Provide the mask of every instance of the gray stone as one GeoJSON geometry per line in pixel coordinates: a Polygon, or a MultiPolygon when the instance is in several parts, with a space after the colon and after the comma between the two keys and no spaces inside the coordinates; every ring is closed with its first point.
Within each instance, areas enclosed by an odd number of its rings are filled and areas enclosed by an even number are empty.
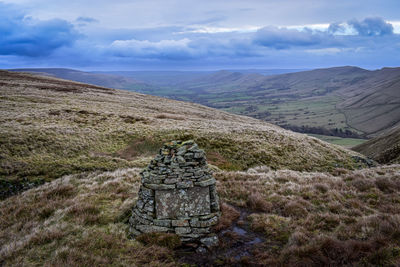
{"type": "Polygon", "coordinates": [[[135,228],[131,226],[129,229],[130,233],[133,237],[135,237],[143,233],[141,233],[141,232],[136,230],[135,228]]]}
{"type": "Polygon", "coordinates": [[[161,220],[155,219],[153,220],[154,224],[154,225],[158,226],[167,227],[171,227],[171,220],[161,220]]]}
{"type": "Polygon", "coordinates": [[[156,226],[152,225],[136,225],[136,229],[142,232],[143,233],[160,232],[167,232],[171,229],[167,227],[156,226]]]}
{"type": "Polygon", "coordinates": [[[208,248],[210,248],[216,246],[217,246],[219,241],[217,236],[213,235],[215,236],[207,237],[200,239],[200,242],[208,248]]]}
{"type": "Polygon", "coordinates": [[[207,252],[207,249],[205,247],[201,246],[200,246],[196,249],[196,253],[201,254],[203,254],[207,252]]]}
{"type": "Polygon", "coordinates": [[[161,184],[162,182],[162,180],[160,179],[142,179],[142,184],[161,184]]]}
{"type": "Polygon", "coordinates": [[[142,187],[141,187],[140,191],[142,195],[146,197],[150,197],[154,196],[154,190],[142,187]]]}
{"type": "Polygon", "coordinates": [[[209,179],[204,181],[195,182],[195,185],[203,187],[208,187],[206,186],[214,185],[216,182],[214,178],[209,179]]]}
{"type": "Polygon", "coordinates": [[[181,163],[186,163],[186,160],[181,156],[177,156],[176,158],[178,163],[183,164],[181,163]]]}
{"type": "Polygon", "coordinates": [[[176,178],[168,178],[164,180],[164,183],[167,184],[175,184],[181,180],[182,179],[176,178]]]}
{"type": "Polygon", "coordinates": [[[194,154],[192,153],[186,153],[184,156],[185,159],[192,159],[194,156],[194,154]]]}
{"type": "Polygon", "coordinates": [[[210,214],[199,216],[198,215],[199,220],[208,220],[214,217],[214,216],[218,216],[217,215],[216,213],[210,213],[210,214]]]}
{"type": "Polygon", "coordinates": [[[149,201],[149,202],[145,204],[143,209],[146,211],[150,212],[154,212],[154,201],[149,201]]]}
{"type": "Polygon", "coordinates": [[[193,140],[188,140],[184,142],[183,141],[182,145],[191,145],[195,144],[193,140]]]}
{"type": "Polygon", "coordinates": [[[171,220],[171,225],[174,227],[183,227],[191,225],[189,224],[189,220],[185,219],[180,219],[182,220],[171,220]]]}
{"type": "Polygon", "coordinates": [[[159,153],[141,173],[142,183],[139,191],[137,203],[129,220],[130,226],[130,235],[134,237],[141,233],[160,232],[169,232],[178,234],[182,242],[197,242],[201,239],[205,246],[214,246],[216,237],[210,236],[212,226],[216,224],[220,215],[219,200],[215,184],[216,182],[206,164],[205,153],[192,141],[182,142],[178,140],[164,144],[159,153]]]}
{"type": "Polygon", "coordinates": [[[194,176],[198,177],[202,177],[204,175],[204,171],[202,170],[197,170],[194,172],[194,176]]]}
{"type": "Polygon", "coordinates": [[[214,217],[208,220],[200,221],[191,220],[190,224],[192,228],[193,227],[207,227],[212,226],[218,223],[218,216],[214,216],[214,217]]]}
{"type": "Polygon", "coordinates": [[[139,216],[136,216],[135,218],[138,223],[147,225],[151,225],[154,223],[150,220],[147,220],[139,216]]]}
{"type": "Polygon", "coordinates": [[[144,205],[144,202],[140,199],[139,199],[136,204],[136,205],[139,209],[143,209],[144,205]]]}
{"type": "Polygon", "coordinates": [[[204,228],[190,228],[192,229],[192,233],[195,234],[206,234],[210,233],[210,228],[208,227],[204,228]]]}
{"type": "Polygon", "coordinates": [[[178,218],[183,217],[203,215],[210,213],[210,202],[209,189],[206,187],[192,187],[194,188],[182,189],[178,189],[167,191],[156,191],[155,197],[156,205],[156,215],[157,219],[178,218]]]}
{"type": "Polygon", "coordinates": [[[175,233],[178,235],[182,235],[191,233],[191,228],[189,227],[176,227],[175,229],[175,233]]]}
{"type": "Polygon", "coordinates": [[[185,146],[181,146],[183,147],[180,147],[177,151],[176,155],[180,156],[184,155],[187,151],[185,146]]]}
{"type": "Polygon", "coordinates": [[[152,221],[153,219],[153,217],[149,215],[148,215],[145,213],[141,212],[137,209],[134,209],[134,214],[138,217],[148,220],[148,221],[152,221]]]}
{"type": "Polygon", "coordinates": [[[183,181],[176,183],[176,188],[178,189],[182,189],[189,188],[194,186],[193,181],[188,180],[184,180],[186,181],[183,181]]]}
{"type": "Polygon", "coordinates": [[[205,175],[197,179],[198,182],[206,181],[214,178],[210,175],[205,175]]]}
{"type": "Polygon", "coordinates": [[[197,152],[195,153],[194,154],[194,158],[196,159],[200,159],[204,157],[204,152],[197,152]]]}
{"type": "Polygon", "coordinates": [[[157,190],[166,190],[175,189],[175,185],[159,184],[145,184],[144,186],[150,189],[157,190]]]}

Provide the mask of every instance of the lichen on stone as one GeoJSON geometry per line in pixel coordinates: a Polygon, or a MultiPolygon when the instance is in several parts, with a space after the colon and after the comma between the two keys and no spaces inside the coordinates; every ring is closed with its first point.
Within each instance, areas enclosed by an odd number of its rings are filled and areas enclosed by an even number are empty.
{"type": "Polygon", "coordinates": [[[213,240],[217,238],[211,231],[211,226],[217,224],[220,216],[220,207],[216,187],[216,182],[207,164],[204,151],[193,141],[172,141],[164,144],[157,155],[141,173],[141,185],[139,191],[139,196],[130,219],[130,232],[133,237],[146,233],[161,232],[174,233],[179,236],[182,242],[200,241],[206,238],[213,240]]]}

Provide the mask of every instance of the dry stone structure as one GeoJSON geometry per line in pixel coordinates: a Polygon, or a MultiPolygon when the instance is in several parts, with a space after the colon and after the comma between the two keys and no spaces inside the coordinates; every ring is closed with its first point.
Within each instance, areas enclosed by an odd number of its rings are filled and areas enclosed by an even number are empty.
{"type": "Polygon", "coordinates": [[[211,227],[217,223],[220,216],[220,209],[218,196],[216,190],[216,182],[207,166],[205,154],[192,140],[184,142],[174,141],[164,144],[159,153],[141,173],[142,184],[139,190],[139,197],[130,219],[130,231],[133,236],[153,232],[168,232],[177,234],[183,242],[199,241],[208,247],[218,241],[217,237],[211,233],[211,227]]]}

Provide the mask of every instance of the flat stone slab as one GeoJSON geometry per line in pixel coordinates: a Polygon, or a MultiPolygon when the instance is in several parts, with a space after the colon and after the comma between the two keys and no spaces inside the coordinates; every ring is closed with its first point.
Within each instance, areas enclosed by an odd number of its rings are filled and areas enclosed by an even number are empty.
{"type": "Polygon", "coordinates": [[[191,188],[184,189],[164,190],[155,190],[155,201],[156,215],[157,219],[171,219],[186,218],[190,216],[196,216],[210,214],[210,192],[209,187],[195,187],[191,188]]]}

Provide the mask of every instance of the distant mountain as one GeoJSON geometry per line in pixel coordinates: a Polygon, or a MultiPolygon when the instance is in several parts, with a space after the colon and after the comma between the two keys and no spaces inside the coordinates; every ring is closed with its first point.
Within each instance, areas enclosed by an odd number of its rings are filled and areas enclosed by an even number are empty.
{"type": "Polygon", "coordinates": [[[123,89],[180,100],[198,103],[237,114],[249,116],[273,123],[288,129],[308,133],[359,138],[363,136],[374,137],[397,125],[400,125],[400,68],[384,68],[380,70],[373,71],[351,66],[338,67],[296,72],[290,72],[277,75],[264,75],[268,70],[238,70],[232,71],[224,70],[215,72],[205,71],[121,71],[92,73],[66,69],[18,69],[22,71],[41,73],[51,76],[108,87],[123,89]]]}
{"type": "Polygon", "coordinates": [[[400,123],[400,68],[385,68],[380,70],[372,71],[350,66],[345,66],[268,76],[255,73],[246,73],[226,71],[220,71],[189,80],[185,80],[178,83],[170,90],[142,92],[200,103],[209,106],[226,110],[230,112],[259,118],[287,128],[303,131],[316,133],[358,137],[360,135],[375,136],[400,123]]]}
{"type": "Polygon", "coordinates": [[[260,74],[264,76],[267,75],[274,75],[294,72],[303,71],[300,69],[239,69],[237,70],[213,71],[97,71],[92,73],[109,74],[128,77],[132,78],[154,85],[167,87],[176,86],[181,86],[187,82],[192,82],[200,80],[204,77],[216,74],[220,72],[231,73],[233,72],[243,74],[260,74]]]}
{"type": "Polygon", "coordinates": [[[13,69],[9,71],[23,72],[34,73],[42,75],[55,77],[74,81],[96,85],[112,88],[121,89],[135,89],[138,85],[140,86],[149,87],[145,83],[132,78],[119,75],[105,74],[86,72],[77,70],[61,68],[27,68],[23,69],[13,69]]]}
{"type": "Polygon", "coordinates": [[[385,164],[400,163],[400,127],[395,127],[386,133],[353,148],[354,150],[367,156],[375,160],[380,163],[385,164]]]}
{"type": "Polygon", "coordinates": [[[92,73],[94,73],[115,75],[127,77],[139,80],[151,85],[169,87],[178,85],[184,82],[193,80],[213,73],[213,71],[97,71],[92,73]]]}

